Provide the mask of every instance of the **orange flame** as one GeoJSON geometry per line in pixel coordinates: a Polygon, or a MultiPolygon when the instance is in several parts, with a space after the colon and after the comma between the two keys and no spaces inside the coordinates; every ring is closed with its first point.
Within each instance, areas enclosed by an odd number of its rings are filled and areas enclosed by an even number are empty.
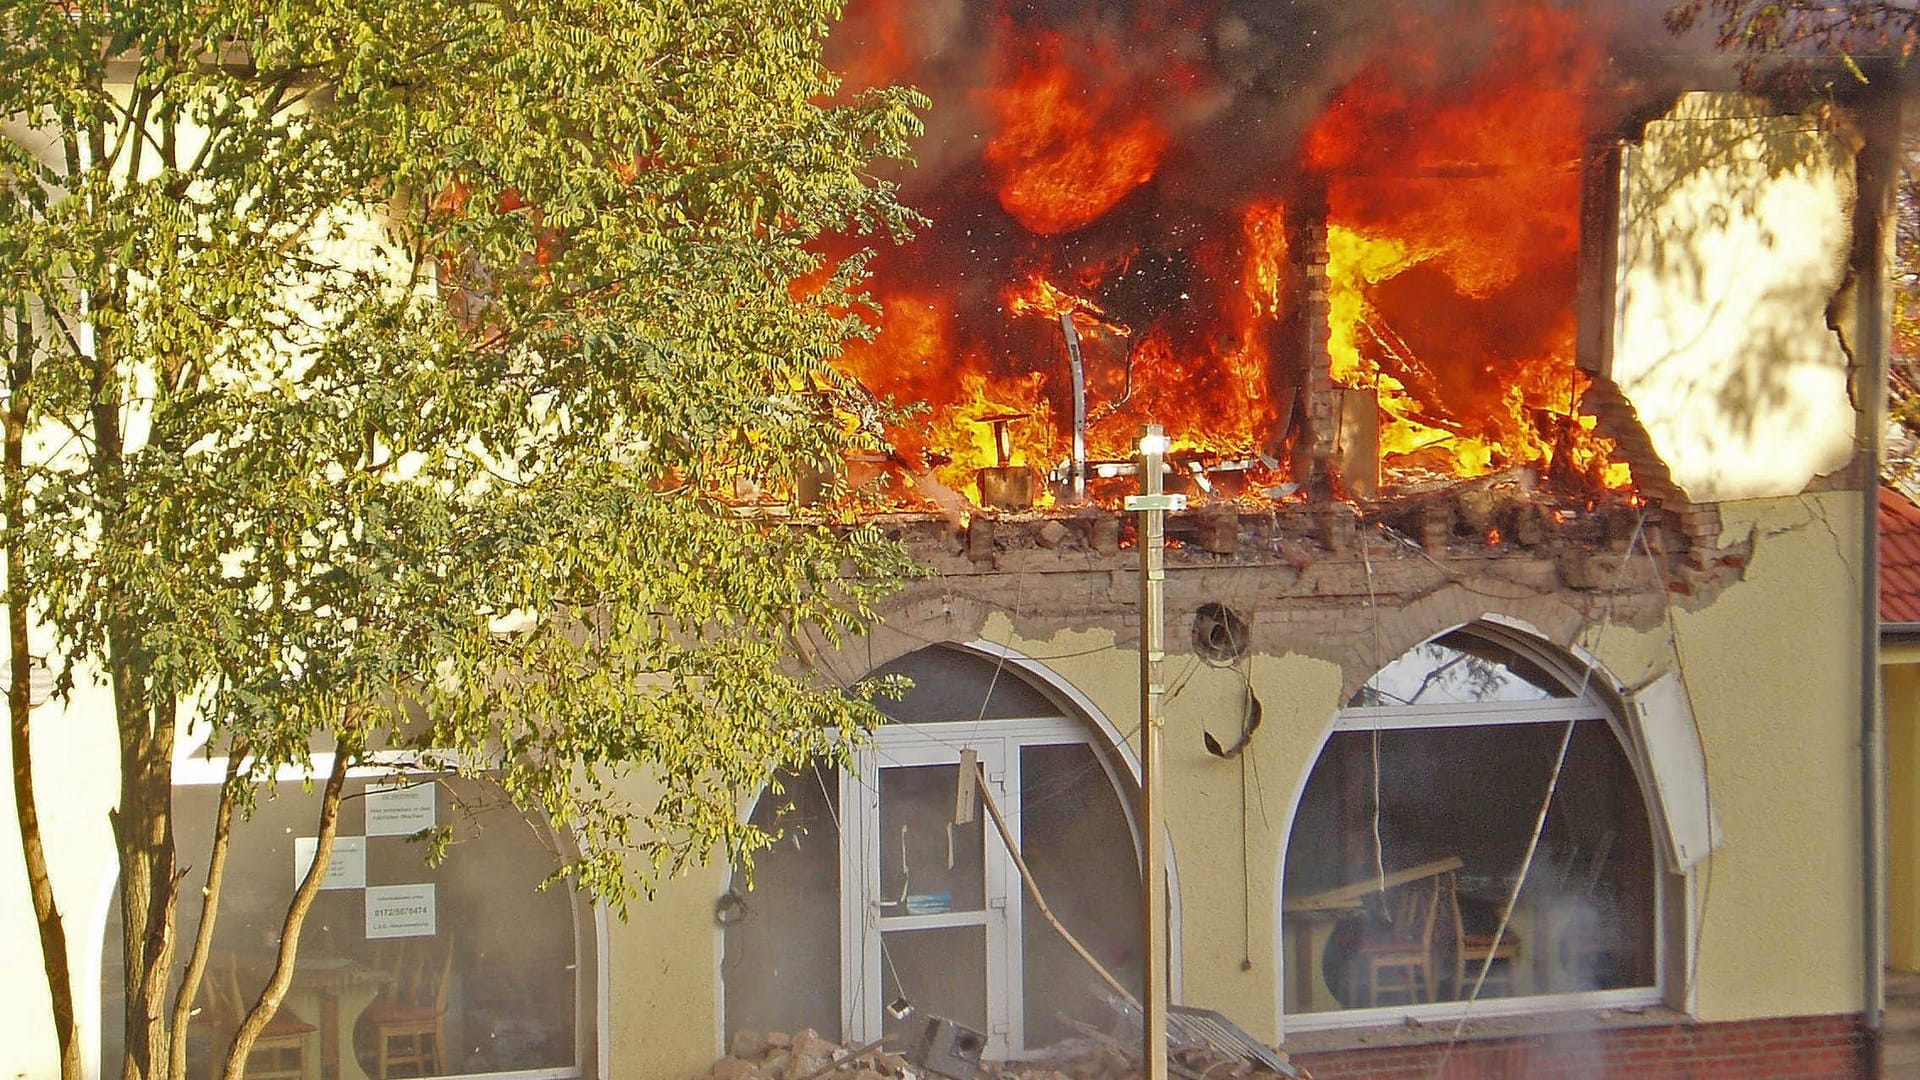
{"type": "Polygon", "coordinates": [[[1063,57],[1063,41],[1056,35],[1045,35],[1032,45],[1016,77],[987,95],[999,129],[984,153],[999,180],[998,197],[1005,210],[1034,234],[1050,235],[1074,231],[1099,218],[1132,191],[1151,179],[1169,142],[1168,137],[1149,116],[1128,113],[1128,103],[1111,85],[1091,83],[1063,57]]]}
{"type": "MultiPolygon", "coordinates": [[[[1081,349],[1088,455],[1094,462],[1130,459],[1141,421],[1165,424],[1182,471],[1230,460],[1241,479],[1194,497],[1269,496],[1312,413],[1310,369],[1325,362],[1335,383],[1377,391],[1384,485],[1527,466],[1584,494],[1632,480],[1579,404],[1588,379],[1574,365],[1581,187],[1592,87],[1602,80],[1601,56],[1580,13],[1543,0],[1492,0],[1498,11],[1480,70],[1442,69],[1428,43],[1451,27],[1413,27],[1363,69],[1285,153],[1248,154],[1248,168],[1213,168],[1193,152],[1219,153],[1222,143],[1189,144],[1188,133],[1211,108],[1197,53],[1176,53],[1148,74],[1116,43],[1120,22],[978,15],[977,63],[956,63],[957,36],[918,29],[913,4],[855,3],[868,52],[853,61],[849,86],[880,78],[928,85],[936,102],[953,103],[924,157],[934,162],[916,202],[933,222],[909,245],[876,256],[872,289],[884,313],[876,340],[849,345],[839,367],[879,397],[928,403],[924,414],[887,431],[905,469],[974,495],[976,470],[999,462],[988,417],[1018,415],[1007,431],[1014,463],[1051,471],[1070,455],[1074,383],[1060,321],[1069,318],[1081,349]],[[1312,289],[1322,272],[1301,242],[1317,222],[1326,224],[1325,312],[1312,289]]],[[[1140,26],[1177,24],[1194,6],[1166,9],[1136,0],[1140,26]]]]}
{"type": "Polygon", "coordinates": [[[1606,465],[1610,444],[1592,434],[1593,420],[1577,411],[1586,378],[1576,369],[1574,308],[1581,190],[1579,167],[1587,143],[1583,106],[1601,60],[1572,13],[1543,5],[1520,5],[1493,62],[1441,100],[1421,84],[1430,67],[1419,55],[1400,54],[1377,61],[1321,118],[1307,139],[1306,158],[1324,176],[1329,218],[1330,351],[1333,377],[1349,386],[1376,386],[1382,411],[1381,448],[1385,465],[1473,476],[1519,463],[1565,470],[1604,484],[1625,483],[1624,470],[1606,465]]]}
{"type": "Polygon", "coordinates": [[[1104,315],[1104,310],[1092,300],[1072,294],[1039,274],[1032,274],[1021,287],[1010,287],[1005,294],[1005,301],[1009,310],[1018,313],[1032,313],[1055,318],[1064,313],[1086,314],[1096,316],[1104,315]]]}

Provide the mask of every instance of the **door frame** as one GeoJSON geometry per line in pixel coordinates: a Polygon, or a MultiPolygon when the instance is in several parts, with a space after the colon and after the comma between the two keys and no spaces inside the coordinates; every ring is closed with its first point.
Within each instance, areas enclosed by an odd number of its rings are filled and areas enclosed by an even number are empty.
{"type": "MultiPolygon", "coordinates": [[[[976,749],[1011,835],[1021,836],[1021,749],[1028,746],[1088,745],[1122,805],[1137,866],[1141,849],[1134,802],[1136,784],[1120,782],[1110,747],[1084,722],[1065,716],[968,721],[890,724],[875,731],[872,741],[857,752],[853,769],[841,772],[842,840],[841,877],[842,912],[841,991],[846,1040],[858,1044],[878,1038],[883,1026],[885,969],[880,940],[883,932],[979,923],[945,916],[885,916],[879,907],[878,859],[879,769],[886,767],[958,763],[962,749],[976,749]]],[[[1000,1059],[1025,1055],[1024,1014],[1023,884],[1001,839],[989,822],[984,829],[985,883],[987,1058],[1000,1059]]]]}

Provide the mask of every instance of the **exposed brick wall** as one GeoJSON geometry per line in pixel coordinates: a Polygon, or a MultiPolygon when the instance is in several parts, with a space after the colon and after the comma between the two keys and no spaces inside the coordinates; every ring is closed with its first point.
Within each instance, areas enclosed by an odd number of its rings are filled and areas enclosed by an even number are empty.
{"type": "Polygon", "coordinates": [[[1449,1053],[1443,1044],[1379,1048],[1294,1056],[1317,1080],[1577,1080],[1624,1076],[1637,1080],[1755,1080],[1774,1077],[1811,1080],[1871,1077],[1869,1039],[1855,1015],[1757,1020],[1737,1023],[1673,1025],[1568,1032],[1460,1042],[1449,1053]]]}

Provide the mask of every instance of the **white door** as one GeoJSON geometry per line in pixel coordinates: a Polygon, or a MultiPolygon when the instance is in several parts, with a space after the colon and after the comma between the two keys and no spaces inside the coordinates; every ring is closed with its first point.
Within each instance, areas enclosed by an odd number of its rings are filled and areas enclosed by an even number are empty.
{"type": "Polygon", "coordinates": [[[1126,983],[1137,983],[1137,965],[1118,953],[1138,937],[1138,870],[1135,839],[1124,799],[1082,725],[1060,717],[985,722],[899,724],[881,729],[842,780],[842,805],[849,808],[843,833],[841,895],[850,899],[843,910],[842,995],[848,1040],[857,1044],[887,1036],[894,1047],[908,1046],[927,1016],[941,1016],[988,1034],[988,1058],[1018,1057],[1066,1034],[1056,1017],[1065,1012],[1096,1025],[1109,1018],[1098,1001],[1102,984],[1062,946],[1032,908],[1017,869],[981,801],[967,824],[954,824],[962,750],[976,751],[990,792],[1056,910],[1126,983]],[[1023,831],[1030,809],[1037,832],[1023,831]]]}
{"type": "MultiPolygon", "coordinates": [[[[849,1006],[853,1042],[888,1037],[890,1045],[907,1046],[927,1015],[944,1017],[989,1034],[988,1056],[1005,1056],[1010,1049],[1006,968],[1008,898],[1020,883],[983,808],[966,824],[953,823],[960,772],[960,749],[903,727],[885,732],[861,757],[855,772],[847,778],[851,813],[843,862],[843,894],[857,901],[848,905],[843,998],[849,1006]]],[[[989,738],[970,741],[998,801],[1005,804],[1004,740],[989,738]]]]}

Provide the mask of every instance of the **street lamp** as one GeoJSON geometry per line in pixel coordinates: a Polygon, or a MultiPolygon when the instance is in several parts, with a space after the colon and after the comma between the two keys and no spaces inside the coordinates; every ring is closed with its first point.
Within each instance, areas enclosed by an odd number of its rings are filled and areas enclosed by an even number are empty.
{"type": "Polygon", "coordinates": [[[1125,509],[1138,513],[1141,588],[1140,687],[1141,786],[1140,815],[1142,821],[1145,925],[1144,935],[1143,1054],[1146,1080],[1167,1080],[1168,940],[1165,859],[1162,822],[1161,700],[1161,667],[1164,656],[1164,545],[1166,512],[1186,508],[1186,496],[1163,494],[1162,470],[1169,443],[1160,424],[1147,424],[1139,444],[1141,493],[1125,498],[1125,509]]]}

